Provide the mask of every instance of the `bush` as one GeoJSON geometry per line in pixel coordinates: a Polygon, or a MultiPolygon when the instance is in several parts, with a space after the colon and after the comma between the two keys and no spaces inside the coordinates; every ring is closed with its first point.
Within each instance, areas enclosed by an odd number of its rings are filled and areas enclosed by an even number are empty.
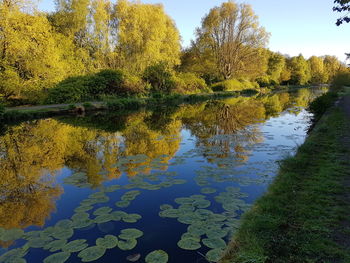
{"type": "Polygon", "coordinates": [[[143,80],[147,82],[152,86],[151,91],[154,92],[169,93],[176,88],[176,85],[173,79],[173,75],[172,74],[165,63],[158,63],[158,64],[150,66],[146,68],[143,74],[143,80]]]}
{"type": "Polygon", "coordinates": [[[118,95],[129,96],[143,96],[147,94],[150,89],[151,89],[150,84],[147,85],[140,77],[134,75],[126,74],[122,84],[121,85],[120,89],[118,91],[118,95]]]}
{"type": "Polygon", "coordinates": [[[197,77],[195,74],[191,73],[179,73],[174,79],[176,86],[175,93],[185,94],[206,93],[211,92],[211,91],[208,87],[204,79],[197,77]]]}
{"type": "Polygon", "coordinates": [[[92,100],[98,98],[103,94],[117,94],[124,95],[122,86],[124,82],[125,77],[123,72],[119,70],[111,70],[103,70],[95,74],[91,75],[72,77],[67,78],[59,83],[53,88],[49,89],[48,96],[46,100],[47,103],[60,103],[79,102],[85,100],[92,100]]]}
{"type": "Polygon", "coordinates": [[[251,89],[258,89],[259,87],[259,85],[255,82],[250,82],[245,80],[229,79],[231,80],[226,80],[215,84],[211,87],[213,91],[239,91],[251,89]]]}
{"type": "Polygon", "coordinates": [[[314,119],[318,120],[327,110],[329,108],[334,105],[334,103],[338,96],[336,92],[328,92],[317,98],[312,102],[310,103],[309,107],[309,111],[313,113],[314,115],[314,119]]]}
{"type": "Polygon", "coordinates": [[[343,87],[346,86],[350,86],[350,72],[345,72],[341,73],[338,73],[334,78],[332,82],[332,86],[338,89],[343,87]]]}

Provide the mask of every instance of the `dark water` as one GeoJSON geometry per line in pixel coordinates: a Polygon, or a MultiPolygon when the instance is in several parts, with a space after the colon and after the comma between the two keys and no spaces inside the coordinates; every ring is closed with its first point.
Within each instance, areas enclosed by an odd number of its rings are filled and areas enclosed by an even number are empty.
{"type": "MultiPolygon", "coordinates": [[[[107,115],[102,113],[83,117],[65,117],[31,121],[7,128],[6,133],[0,137],[0,226],[1,262],[82,262],[127,262],[126,257],[135,254],[141,254],[140,262],[145,262],[146,255],[155,250],[164,250],[169,256],[168,262],[214,262],[239,225],[239,218],[265,190],[276,174],[278,166],[277,161],[294,153],[297,146],[303,143],[311,116],[305,109],[310,101],[323,91],[302,89],[292,93],[280,93],[266,96],[233,98],[171,108],[162,108],[152,111],[145,110],[126,114],[107,115]],[[118,238],[103,242],[97,239],[110,234],[118,238]],[[61,244],[82,239],[65,246],[61,244]],[[57,258],[46,258],[56,253],[57,258]],[[87,246],[92,248],[82,252],[87,246]]],[[[161,259],[154,261],[149,257],[146,262],[167,262],[161,259]]]]}

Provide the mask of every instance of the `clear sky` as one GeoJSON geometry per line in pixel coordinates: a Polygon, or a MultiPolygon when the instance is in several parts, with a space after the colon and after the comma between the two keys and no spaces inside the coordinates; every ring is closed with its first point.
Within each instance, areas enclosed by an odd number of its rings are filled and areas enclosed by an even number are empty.
{"type": "MultiPolygon", "coordinates": [[[[267,31],[271,33],[269,49],[293,56],[301,53],[306,57],[313,55],[321,56],[326,54],[338,56],[341,61],[345,59],[345,52],[350,53],[350,23],[337,27],[335,23],[339,14],[332,12],[333,0],[247,0],[243,1],[236,1],[251,4],[255,12],[259,17],[260,24],[265,27],[267,31]]],[[[166,11],[175,21],[182,37],[183,46],[188,46],[190,42],[194,37],[194,29],[200,25],[202,17],[209,12],[212,7],[219,5],[225,1],[217,0],[143,0],[143,2],[152,3],[162,3],[166,11]]],[[[54,7],[53,0],[42,0],[39,4],[39,9],[47,11],[52,11],[54,7]]]]}

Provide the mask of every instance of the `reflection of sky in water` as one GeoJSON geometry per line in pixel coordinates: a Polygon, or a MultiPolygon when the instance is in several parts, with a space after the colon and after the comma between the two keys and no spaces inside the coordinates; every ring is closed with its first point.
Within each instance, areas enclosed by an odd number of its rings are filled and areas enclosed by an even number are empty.
{"type": "MultiPolygon", "coordinates": [[[[105,187],[117,184],[123,187],[113,192],[105,193],[109,198],[108,202],[95,204],[93,209],[89,211],[90,218],[94,218],[92,212],[100,207],[108,206],[116,210],[121,210],[129,214],[136,213],[143,217],[135,223],[128,223],[120,221],[111,221],[85,229],[74,229],[74,235],[68,240],[86,239],[89,246],[93,246],[97,238],[109,234],[118,236],[121,229],[134,228],[144,231],[144,235],[137,239],[137,246],[130,251],[123,251],[117,248],[107,249],[105,255],[94,262],[125,262],[128,255],[140,253],[142,257],[140,263],[148,253],[154,250],[161,249],[169,253],[169,262],[205,262],[202,255],[206,254],[209,249],[203,245],[203,240],[206,236],[202,236],[201,248],[194,250],[184,250],[176,246],[182,234],[186,232],[188,225],[178,222],[176,218],[159,217],[160,205],[169,204],[176,208],[180,205],[173,201],[179,197],[188,197],[194,194],[201,194],[201,189],[206,187],[215,188],[217,192],[209,194],[203,194],[211,203],[209,207],[202,207],[217,214],[224,214],[226,218],[223,222],[228,221],[232,218],[239,218],[243,211],[263,193],[275,175],[278,167],[276,161],[282,159],[295,151],[296,147],[302,143],[305,137],[309,115],[303,109],[298,115],[285,111],[277,117],[273,117],[262,123],[251,124],[234,134],[223,134],[199,138],[195,135],[197,130],[189,128],[188,124],[180,130],[180,134],[160,135],[152,138],[153,142],[165,140],[174,140],[180,135],[179,148],[168,164],[167,169],[153,169],[151,174],[137,175],[133,177],[128,177],[123,168],[128,162],[119,161],[119,168],[124,172],[119,178],[106,181],[103,185],[92,190],[88,187],[79,188],[73,184],[65,184],[75,172],[67,166],[60,170],[56,178],[56,182],[63,187],[63,193],[56,202],[56,210],[46,220],[45,227],[52,226],[62,219],[71,218],[81,201],[87,198],[90,193],[102,191],[105,187]],[[238,210],[225,212],[221,203],[217,202],[217,196],[226,192],[226,187],[239,187],[240,191],[231,193],[234,197],[225,199],[225,203],[237,202],[238,210]],[[131,201],[128,207],[120,208],[115,205],[125,192],[137,189],[142,193],[131,201]],[[162,188],[155,190],[141,189],[144,182],[151,184],[162,184],[162,188]],[[176,179],[183,179],[187,182],[183,184],[171,183],[176,179]],[[124,189],[131,184],[136,184],[128,189],[124,189]],[[175,172],[175,176],[170,173],[175,172]]],[[[28,262],[40,262],[52,253],[39,248],[31,248],[29,252],[25,257],[28,262]]],[[[81,262],[76,253],[72,253],[67,262],[81,262]]],[[[21,240],[11,244],[10,249],[22,246],[26,241],[21,240]]],[[[118,142],[122,149],[126,150],[128,141],[124,138],[118,142]]],[[[227,230],[228,226],[221,223],[215,223],[212,227],[218,227],[227,230]]],[[[27,228],[26,231],[41,230],[41,228],[33,226],[27,228]]],[[[156,167],[165,163],[154,161],[149,164],[156,167]]],[[[103,153],[97,152],[98,157],[103,159],[103,153]]],[[[230,233],[224,239],[228,243],[230,233]]],[[[141,173],[135,165],[136,174],[141,173]]],[[[124,136],[122,132],[117,134],[124,136]]]]}

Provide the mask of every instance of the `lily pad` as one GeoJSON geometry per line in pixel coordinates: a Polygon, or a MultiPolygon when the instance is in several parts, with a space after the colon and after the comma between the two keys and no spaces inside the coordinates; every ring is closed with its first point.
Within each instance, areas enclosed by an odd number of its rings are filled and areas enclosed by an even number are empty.
{"type": "Polygon", "coordinates": [[[112,211],[112,208],[108,207],[101,207],[97,209],[93,212],[93,215],[97,215],[95,216],[107,214],[112,211]]]}
{"type": "Polygon", "coordinates": [[[93,209],[93,206],[87,205],[82,205],[74,209],[74,212],[78,213],[81,212],[85,212],[90,210],[93,209]]]}
{"type": "Polygon", "coordinates": [[[23,236],[24,232],[22,229],[18,229],[14,228],[15,229],[4,230],[1,236],[0,237],[1,240],[6,242],[9,241],[20,239],[23,236]]]}
{"type": "Polygon", "coordinates": [[[68,252],[60,252],[51,255],[45,258],[43,262],[46,263],[63,263],[67,261],[71,254],[68,252]]]}
{"type": "Polygon", "coordinates": [[[93,246],[85,249],[80,252],[79,251],[78,258],[79,256],[82,260],[82,262],[89,262],[94,261],[100,258],[105,254],[106,250],[104,247],[97,246],[93,246]]]}
{"type": "Polygon", "coordinates": [[[89,245],[86,243],[86,239],[79,239],[72,241],[64,245],[62,249],[65,252],[69,252],[71,253],[80,251],[86,248],[89,245]]]}
{"type": "Polygon", "coordinates": [[[201,193],[206,194],[211,194],[216,192],[217,190],[214,188],[208,187],[203,188],[201,189],[201,193]]]}
{"type": "Polygon", "coordinates": [[[34,238],[29,240],[27,244],[28,244],[29,247],[36,248],[41,248],[45,246],[48,242],[52,241],[52,238],[42,238],[38,237],[40,238],[34,238]]]}
{"type": "Polygon", "coordinates": [[[73,236],[74,232],[72,228],[65,228],[59,227],[55,227],[55,232],[53,233],[53,237],[55,237],[57,239],[68,239],[73,236]]]}
{"type": "Polygon", "coordinates": [[[176,218],[180,216],[182,214],[180,210],[176,209],[166,209],[168,210],[164,210],[159,213],[159,214],[161,217],[172,218],[176,218]]]}
{"type": "Polygon", "coordinates": [[[226,244],[224,240],[220,238],[207,238],[202,240],[203,244],[208,247],[214,249],[221,248],[225,248],[226,246],[226,244]]]}
{"type": "Polygon", "coordinates": [[[167,263],[169,258],[167,253],[165,251],[161,250],[156,250],[150,253],[146,256],[145,261],[147,263],[167,263]]]}
{"type": "MultiPolygon", "coordinates": [[[[66,228],[71,228],[73,224],[73,222],[72,221],[68,219],[63,219],[65,220],[61,220],[57,222],[55,226],[57,227],[66,228]]],[[[54,233],[54,230],[53,231],[54,233]]]]}
{"type": "Polygon", "coordinates": [[[130,204],[130,202],[125,200],[126,201],[119,201],[115,203],[116,206],[121,208],[125,208],[129,206],[130,204]]]}
{"type": "Polygon", "coordinates": [[[82,218],[84,219],[80,219],[73,222],[73,228],[80,229],[90,227],[93,223],[94,225],[94,221],[89,218],[82,218]]]}
{"type": "Polygon", "coordinates": [[[223,254],[223,250],[219,249],[211,249],[213,250],[209,250],[206,254],[206,259],[211,262],[216,262],[220,260],[223,254]]]}
{"type": "Polygon", "coordinates": [[[104,248],[109,249],[116,247],[118,243],[118,238],[113,235],[107,235],[103,238],[98,238],[96,241],[96,245],[104,248]]]}
{"type": "Polygon", "coordinates": [[[210,202],[209,200],[201,199],[202,200],[198,200],[193,203],[194,206],[198,208],[206,208],[210,206],[210,202]]]}
{"type": "Polygon", "coordinates": [[[130,250],[137,246],[137,240],[135,239],[127,239],[125,240],[119,240],[118,245],[118,247],[122,250],[130,250]]]}
{"type": "Polygon", "coordinates": [[[160,206],[160,209],[163,210],[171,209],[174,207],[168,204],[164,204],[160,206]]]}
{"type": "Polygon", "coordinates": [[[182,239],[176,244],[181,248],[187,250],[196,250],[200,248],[201,246],[197,239],[191,238],[184,238],[186,239],[182,239]]]}
{"type": "Polygon", "coordinates": [[[138,214],[132,213],[134,214],[127,214],[123,216],[122,220],[127,223],[136,223],[140,218],[141,220],[142,216],[138,214]]]}
{"type": "Polygon", "coordinates": [[[126,240],[129,239],[136,239],[142,236],[143,236],[143,232],[137,229],[133,228],[128,228],[130,229],[125,229],[121,230],[121,235],[120,233],[119,237],[126,240]]]}
{"type": "Polygon", "coordinates": [[[128,214],[123,211],[115,211],[111,213],[111,215],[114,221],[119,221],[126,215],[128,214]]]}
{"type": "Polygon", "coordinates": [[[67,240],[56,240],[52,241],[47,244],[43,247],[45,250],[49,250],[51,252],[55,252],[62,249],[63,247],[67,242],[67,240]]]}
{"type": "Polygon", "coordinates": [[[105,223],[113,220],[113,216],[110,214],[105,214],[97,216],[94,220],[95,223],[105,223]]]}

